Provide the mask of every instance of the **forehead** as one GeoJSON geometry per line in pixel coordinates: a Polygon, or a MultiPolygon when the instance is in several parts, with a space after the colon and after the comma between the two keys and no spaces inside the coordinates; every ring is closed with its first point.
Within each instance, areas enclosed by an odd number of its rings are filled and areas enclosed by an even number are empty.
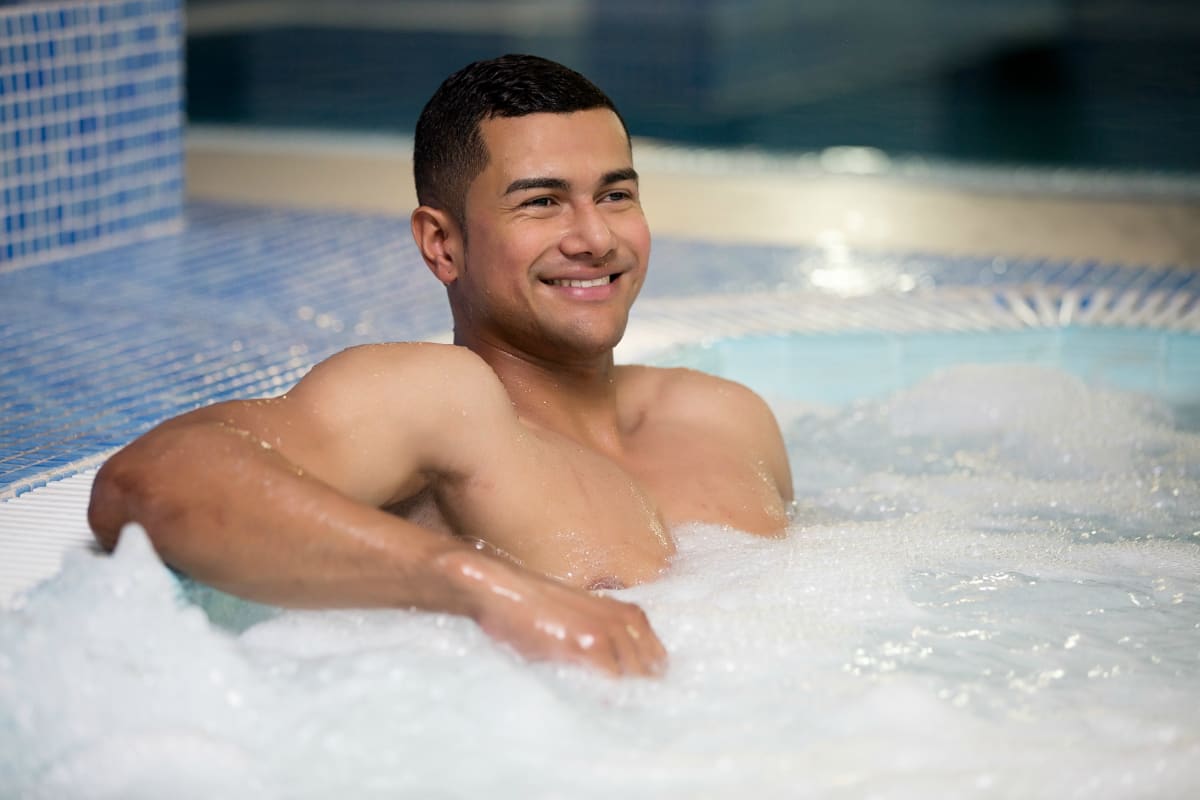
{"type": "Polygon", "coordinates": [[[599,174],[631,166],[632,158],[629,140],[619,119],[610,109],[601,108],[563,114],[555,113],[539,113],[516,117],[491,118],[481,122],[480,131],[489,156],[485,175],[490,172],[496,177],[569,177],[575,173],[581,177],[590,171],[599,174]]]}

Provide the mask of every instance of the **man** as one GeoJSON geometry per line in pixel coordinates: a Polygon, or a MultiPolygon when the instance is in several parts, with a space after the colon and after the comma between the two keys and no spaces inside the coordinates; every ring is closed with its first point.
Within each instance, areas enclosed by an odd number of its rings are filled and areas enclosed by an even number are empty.
{"type": "Polygon", "coordinates": [[[414,169],[420,206],[411,214],[412,233],[431,272],[446,286],[455,326],[455,345],[400,343],[352,348],[324,361],[281,398],[215,404],[166,421],[112,457],[97,475],[88,517],[99,543],[110,549],[127,521],[142,523],[163,560],[195,578],[249,599],[291,606],[415,607],[471,616],[487,633],[525,656],[582,662],[615,674],[652,675],[664,669],[666,653],[640,609],[595,592],[653,579],[668,567],[674,548],[669,529],[687,521],[718,523],[761,534],[778,534],[785,525],[792,480],[777,424],[762,399],[737,384],[691,371],[613,365],[613,353],[645,275],[650,244],[627,129],[609,99],[581,75],[539,57],[509,56],[470,65],[446,80],[427,105],[417,125],[414,169]]]}

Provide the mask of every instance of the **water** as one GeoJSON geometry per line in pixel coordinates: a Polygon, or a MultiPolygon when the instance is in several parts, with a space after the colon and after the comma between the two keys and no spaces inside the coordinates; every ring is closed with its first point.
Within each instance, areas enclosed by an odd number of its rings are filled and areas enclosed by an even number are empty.
{"type": "MultiPolygon", "coordinates": [[[[678,529],[680,556],[666,579],[615,594],[643,605],[673,656],[664,680],[610,680],[576,668],[525,664],[462,619],[407,611],[276,612],[197,589],[184,593],[135,530],[112,559],[80,554],[18,609],[0,615],[0,794],[24,797],[510,797],[1042,797],[1179,798],[1195,796],[1200,777],[1200,434],[1175,419],[1187,402],[1097,386],[1050,365],[977,364],[936,369],[905,388],[874,390],[841,405],[781,396],[778,409],[796,473],[798,508],[788,539],[768,542],[706,525],[678,529]]],[[[772,368],[804,360],[807,338],[772,368]]],[[[681,359],[707,358],[729,344],[675,355],[681,359]]]]}
{"type": "MultiPolygon", "coordinates": [[[[961,364],[1021,364],[1051,367],[1069,373],[1098,388],[1122,389],[1153,396],[1169,405],[1177,420],[1200,423],[1195,417],[1200,401],[1200,335],[1149,329],[1067,327],[1009,331],[886,333],[869,331],[822,334],[786,334],[727,339],[696,346],[684,346],[660,356],[656,363],[689,366],[749,384],[777,405],[795,402],[840,406],[864,399],[878,399],[913,385],[944,368],[961,364]]],[[[1014,391],[1024,391],[1019,381],[1014,381],[1014,391]]],[[[1051,398],[1050,390],[1037,395],[1051,398]]]]}

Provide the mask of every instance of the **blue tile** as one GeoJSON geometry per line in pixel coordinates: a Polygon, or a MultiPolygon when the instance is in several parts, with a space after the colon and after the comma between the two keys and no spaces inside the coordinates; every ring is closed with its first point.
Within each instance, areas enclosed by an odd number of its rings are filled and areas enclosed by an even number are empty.
{"type": "Polygon", "coordinates": [[[6,185],[15,182],[25,187],[24,192],[4,194],[3,217],[23,223],[15,231],[23,237],[0,251],[0,271],[62,257],[81,243],[93,244],[106,235],[126,236],[154,217],[141,204],[152,201],[168,213],[179,213],[182,198],[165,189],[182,192],[182,158],[151,164],[140,162],[110,170],[113,161],[152,141],[167,142],[181,150],[182,98],[182,40],[177,22],[182,12],[181,3],[126,3],[102,0],[96,4],[61,3],[0,9],[5,30],[24,31],[26,41],[0,47],[0,61],[12,62],[12,73],[0,78],[0,146],[4,152],[3,172],[6,185]],[[95,197],[109,197],[104,207],[108,223],[98,227],[91,218],[99,208],[92,203],[54,202],[53,192],[63,195],[81,189],[95,197]],[[45,151],[47,144],[70,140],[71,148],[52,159],[45,151]],[[145,96],[146,102],[132,108],[114,110],[110,105],[145,96]],[[107,48],[99,61],[92,58],[98,46],[107,48]],[[48,215],[40,210],[47,206],[57,209],[48,215]],[[136,180],[146,191],[131,187],[136,180]]]}

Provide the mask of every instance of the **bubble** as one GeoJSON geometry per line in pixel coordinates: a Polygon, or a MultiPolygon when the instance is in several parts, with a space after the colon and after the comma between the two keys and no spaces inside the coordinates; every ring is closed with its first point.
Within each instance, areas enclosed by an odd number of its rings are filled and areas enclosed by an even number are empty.
{"type": "Polygon", "coordinates": [[[450,796],[603,797],[966,796],[1049,798],[1080,795],[1183,797],[1200,782],[1200,727],[1193,710],[1200,691],[1200,561],[1195,522],[1200,514],[1196,434],[1175,429],[1151,402],[1081,386],[1070,378],[998,367],[998,372],[952,372],[881,400],[830,412],[799,408],[782,417],[797,477],[797,500],[787,537],[775,541],[702,524],[672,530],[679,552],[662,579],[611,594],[642,606],[672,656],[660,680],[613,680],[575,666],[524,662],[461,617],[411,611],[278,611],[175,579],[138,531],[127,532],[114,558],[80,554],[18,609],[0,612],[0,786],[19,797],[450,796]]]}

